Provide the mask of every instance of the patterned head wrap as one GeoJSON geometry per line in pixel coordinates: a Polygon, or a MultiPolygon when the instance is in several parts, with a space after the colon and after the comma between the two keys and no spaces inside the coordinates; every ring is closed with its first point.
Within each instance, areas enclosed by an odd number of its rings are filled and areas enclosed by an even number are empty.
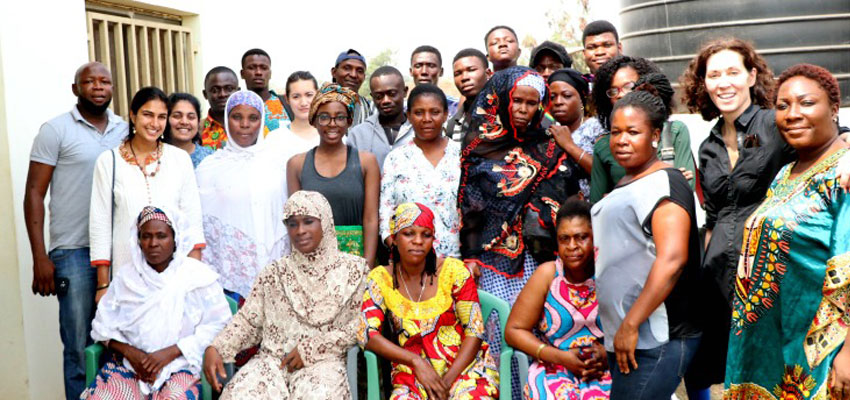
{"type": "Polygon", "coordinates": [[[403,229],[413,226],[417,226],[427,228],[433,231],[435,230],[434,221],[434,214],[428,207],[419,203],[409,202],[400,204],[397,208],[390,221],[390,233],[394,236],[403,229]]]}
{"type": "Polygon", "coordinates": [[[335,83],[325,83],[319,90],[315,96],[311,104],[308,117],[308,121],[312,124],[316,115],[318,109],[321,105],[336,101],[342,103],[346,108],[349,118],[353,118],[355,105],[359,99],[358,94],[347,88],[335,83]]]}
{"type": "Polygon", "coordinates": [[[167,216],[164,211],[160,209],[153,206],[145,206],[137,218],[137,223],[136,225],[138,230],[141,230],[141,227],[146,223],[152,220],[157,220],[165,222],[167,225],[173,229],[173,225],[171,221],[167,216]]]}
{"type": "Polygon", "coordinates": [[[539,101],[543,102],[543,99],[546,94],[546,84],[544,80],[540,75],[529,74],[524,76],[516,82],[516,86],[528,86],[538,91],[539,97],[539,101]]]}

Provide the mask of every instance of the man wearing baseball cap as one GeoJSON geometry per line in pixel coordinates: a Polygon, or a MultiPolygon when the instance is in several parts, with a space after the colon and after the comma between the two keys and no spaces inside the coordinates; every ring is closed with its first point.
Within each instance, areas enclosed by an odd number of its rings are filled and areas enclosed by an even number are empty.
{"type": "MultiPolygon", "coordinates": [[[[353,49],[349,49],[338,55],[335,65],[331,70],[331,74],[334,82],[348,88],[357,93],[365,79],[366,67],[366,63],[365,59],[360,53],[353,49]]],[[[358,96],[358,100],[355,106],[351,128],[365,121],[373,112],[372,102],[362,96],[358,96]]]]}

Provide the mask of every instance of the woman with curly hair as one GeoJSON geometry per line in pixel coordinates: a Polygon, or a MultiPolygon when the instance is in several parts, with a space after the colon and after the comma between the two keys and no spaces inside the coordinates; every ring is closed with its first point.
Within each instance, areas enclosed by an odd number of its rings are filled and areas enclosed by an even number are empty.
{"type": "MultiPolygon", "coordinates": [[[[643,58],[626,56],[617,56],[604,64],[597,72],[592,92],[592,96],[598,119],[605,131],[610,131],[611,127],[610,117],[614,104],[637,86],[640,79],[649,74],[659,74],[665,81],[667,80],[655,64],[643,58]]],[[[665,123],[658,148],[658,158],[674,166],[684,173],[692,189],[695,187],[694,174],[696,167],[690,148],[690,139],[687,126],[678,120],[665,123]]],[[[591,171],[590,200],[595,203],[612,190],[625,175],[625,171],[616,161],[610,150],[610,135],[603,135],[598,138],[593,150],[593,167],[591,171]]],[[[667,109],[668,116],[672,111],[673,103],[673,91],[668,80],[667,84],[653,84],[657,89],[661,86],[669,89],[661,90],[659,94],[667,109]]]]}

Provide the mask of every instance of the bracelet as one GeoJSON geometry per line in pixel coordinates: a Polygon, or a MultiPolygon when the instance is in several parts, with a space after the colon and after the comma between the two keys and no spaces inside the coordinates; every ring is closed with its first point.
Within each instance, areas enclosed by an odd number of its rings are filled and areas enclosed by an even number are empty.
{"type": "Polygon", "coordinates": [[[536,352],[535,357],[537,360],[541,360],[540,357],[541,351],[547,346],[545,343],[541,343],[537,349],[536,352]]]}
{"type": "Polygon", "coordinates": [[[577,161],[580,163],[584,156],[587,154],[586,151],[582,150],[582,152],[580,156],[577,161]]]}
{"type": "Polygon", "coordinates": [[[96,287],[96,291],[101,291],[99,290],[107,289],[110,285],[110,283],[107,283],[96,287]]]}

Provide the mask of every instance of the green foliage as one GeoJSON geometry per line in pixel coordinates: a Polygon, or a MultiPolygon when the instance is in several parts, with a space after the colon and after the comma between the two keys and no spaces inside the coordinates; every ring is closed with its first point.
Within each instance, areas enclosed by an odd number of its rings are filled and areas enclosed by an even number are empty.
{"type": "Polygon", "coordinates": [[[369,78],[376,69],[382,66],[395,64],[395,57],[397,50],[387,48],[383,50],[375,56],[371,57],[367,60],[366,79],[359,90],[359,95],[363,97],[371,99],[369,84],[369,78]]]}

